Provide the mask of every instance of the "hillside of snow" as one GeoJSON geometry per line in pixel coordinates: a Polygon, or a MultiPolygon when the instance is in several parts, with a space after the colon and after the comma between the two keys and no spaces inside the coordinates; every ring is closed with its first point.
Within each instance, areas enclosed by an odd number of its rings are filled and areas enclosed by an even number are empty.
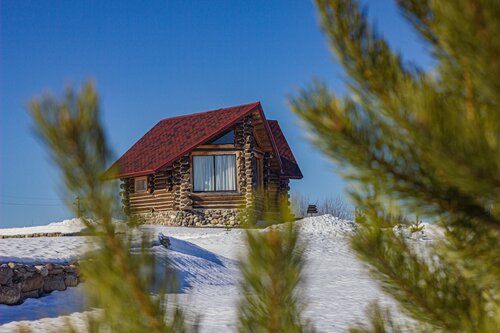
{"type": "Polygon", "coordinates": [[[41,233],[74,233],[82,231],[85,227],[82,221],[78,218],[71,219],[58,222],[54,222],[47,225],[41,226],[26,227],[12,228],[8,228],[0,229],[0,235],[23,235],[41,233]]]}
{"type": "MultiPolygon", "coordinates": [[[[169,227],[153,225],[145,225],[140,228],[156,240],[159,233],[170,236],[171,248],[167,249],[155,241],[152,247],[160,269],[169,261],[177,273],[181,285],[169,299],[189,308],[193,321],[195,315],[201,315],[201,332],[232,332],[236,330],[237,316],[237,306],[239,299],[237,261],[245,251],[244,230],[236,229],[228,231],[221,229],[169,227]]],[[[306,317],[312,321],[319,332],[345,332],[351,324],[364,318],[366,305],[372,300],[379,299],[382,304],[393,306],[393,301],[383,294],[377,285],[370,277],[365,266],[359,262],[349,247],[347,236],[355,234],[356,225],[353,221],[340,220],[329,215],[304,218],[296,222],[300,229],[302,238],[307,242],[304,292],[307,304],[306,317]]],[[[24,323],[39,332],[49,332],[64,324],[65,318],[70,318],[80,331],[85,332],[85,311],[92,310],[85,307],[80,286],[71,291],[57,292],[38,299],[28,299],[23,304],[15,306],[0,305],[0,332],[10,332],[24,323]]],[[[26,238],[0,239],[0,262],[11,261],[33,262],[42,261],[67,261],[76,260],[92,247],[92,238],[87,236],[69,237],[26,238]]],[[[54,230],[54,224],[49,224],[50,228],[54,230]]]]}

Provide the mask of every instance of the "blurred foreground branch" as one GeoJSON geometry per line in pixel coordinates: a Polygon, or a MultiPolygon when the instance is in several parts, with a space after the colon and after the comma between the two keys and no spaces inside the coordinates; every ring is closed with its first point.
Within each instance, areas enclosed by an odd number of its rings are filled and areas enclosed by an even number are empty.
{"type": "MultiPolygon", "coordinates": [[[[486,0],[428,1],[398,0],[400,10],[425,43],[434,59],[436,65],[428,72],[404,61],[369,21],[366,13],[355,0],[317,0],[322,27],[348,78],[348,94],[340,96],[318,82],[299,93],[292,101],[292,108],[303,120],[310,132],[317,147],[341,167],[343,175],[354,184],[350,197],[360,211],[356,219],[361,225],[358,234],[352,238],[352,245],[359,257],[370,265],[372,272],[386,292],[399,302],[400,308],[417,323],[413,330],[451,332],[500,332],[500,200],[500,40],[497,35],[500,28],[500,7],[497,1],[486,0]],[[403,216],[416,215],[441,227],[446,233],[446,241],[434,242],[425,256],[389,228],[399,221],[398,214],[403,216]]],[[[386,315],[376,309],[370,325],[353,331],[389,332],[398,330],[390,325],[386,315]]]]}
{"type": "MultiPolygon", "coordinates": [[[[96,239],[98,251],[83,261],[81,266],[85,281],[84,285],[90,306],[102,309],[100,313],[89,317],[88,329],[93,332],[109,331],[114,332],[183,332],[187,330],[182,311],[176,308],[171,312],[167,311],[165,294],[151,295],[150,289],[155,276],[155,258],[150,252],[150,246],[147,239],[143,238],[141,253],[132,253],[133,232],[128,228],[123,236],[116,233],[113,215],[119,208],[116,204],[115,196],[118,191],[114,182],[104,180],[104,174],[109,179],[117,170],[107,171],[111,156],[100,120],[99,100],[93,85],[87,82],[78,94],[69,87],[61,99],[48,95],[33,100],[29,106],[36,125],[36,131],[49,151],[54,162],[62,174],[65,186],[71,198],[78,197],[81,203],[80,208],[84,216],[92,216],[97,223],[92,223],[86,218],[81,218],[96,239]]],[[[165,290],[172,281],[172,277],[165,276],[163,285],[165,290]]],[[[129,226],[133,226],[132,221],[128,221],[129,226]]]]}

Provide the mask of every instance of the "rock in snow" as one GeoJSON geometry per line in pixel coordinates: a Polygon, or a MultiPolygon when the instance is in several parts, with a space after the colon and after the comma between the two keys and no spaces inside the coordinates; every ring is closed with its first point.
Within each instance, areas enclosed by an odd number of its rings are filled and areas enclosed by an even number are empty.
{"type": "Polygon", "coordinates": [[[7,264],[3,264],[1,265],[0,266],[0,285],[6,285],[13,275],[13,271],[7,264]]]}
{"type": "Polygon", "coordinates": [[[158,236],[158,237],[160,244],[167,248],[167,249],[170,248],[171,243],[169,237],[165,236],[164,234],[160,232],[158,236]]]}

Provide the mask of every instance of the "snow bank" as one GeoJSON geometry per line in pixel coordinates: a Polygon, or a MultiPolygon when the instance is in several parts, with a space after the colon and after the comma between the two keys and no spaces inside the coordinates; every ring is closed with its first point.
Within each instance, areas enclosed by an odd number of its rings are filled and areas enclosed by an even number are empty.
{"type": "Polygon", "coordinates": [[[342,236],[349,235],[355,232],[357,228],[357,224],[353,221],[340,219],[329,214],[324,215],[309,217],[303,219],[296,222],[300,229],[300,230],[303,235],[312,234],[317,235],[319,234],[331,236],[342,236]]]}
{"type": "Polygon", "coordinates": [[[0,239],[0,263],[5,263],[12,262],[26,264],[43,264],[48,263],[65,264],[69,264],[79,260],[85,253],[91,249],[96,247],[91,237],[75,236],[69,236],[67,237],[48,237],[26,238],[16,238],[0,239]]]}
{"type": "MultiPolygon", "coordinates": [[[[325,215],[308,217],[296,222],[300,229],[301,233],[304,237],[320,235],[329,236],[348,236],[354,234],[359,226],[353,221],[340,219],[329,214],[325,215]]],[[[402,225],[398,225],[393,228],[394,232],[398,234],[403,234],[408,239],[419,241],[427,241],[443,239],[444,237],[444,229],[437,225],[428,223],[422,223],[423,231],[411,233],[410,226],[402,225]]]]}
{"type": "Polygon", "coordinates": [[[82,231],[85,227],[84,223],[78,218],[72,218],[74,219],[65,220],[61,222],[54,222],[47,225],[41,226],[26,227],[14,228],[10,228],[0,229],[0,235],[23,235],[39,233],[74,233],[82,231]]]}

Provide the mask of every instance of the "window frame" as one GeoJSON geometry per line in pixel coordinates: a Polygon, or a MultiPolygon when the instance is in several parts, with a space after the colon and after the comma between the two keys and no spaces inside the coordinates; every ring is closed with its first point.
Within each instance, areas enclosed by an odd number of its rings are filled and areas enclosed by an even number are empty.
{"type": "Polygon", "coordinates": [[[144,193],[148,191],[148,177],[146,176],[142,176],[138,177],[135,177],[134,180],[134,193],[144,193]],[[144,181],[145,183],[145,189],[138,190],[137,187],[137,182],[140,181],[144,181]]]}
{"type": "Polygon", "coordinates": [[[215,153],[204,154],[202,153],[192,154],[191,161],[192,186],[192,192],[197,194],[208,193],[212,194],[213,193],[239,193],[238,186],[237,153],[225,153],[213,152],[215,153]],[[217,182],[216,181],[216,169],[215,156],[233,156],[235,160],[235,164],[234,169],[235,175],[234,179],[235,183],[234,190],[217,190],[216,187],[217,182]],[[195,190],[195,182],[194,171],[195,167],[194,158],[197,156],[212,157],[213,165],[213,169],[214,171],[213,176],[214,190],[210,190],[200,191],[195,190]]]}

